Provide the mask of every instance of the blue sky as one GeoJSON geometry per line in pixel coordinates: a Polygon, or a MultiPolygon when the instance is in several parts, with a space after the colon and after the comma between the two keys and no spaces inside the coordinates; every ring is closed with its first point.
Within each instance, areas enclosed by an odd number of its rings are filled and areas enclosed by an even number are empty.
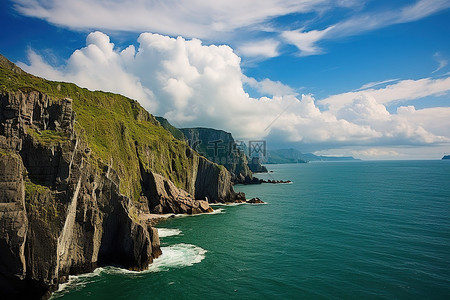
{"type": "Polygon", "coordinates": [[[270,148],[293,147],[305,152],[333,155],[351,155],[365,159],[437,159],[450,151],[450,0],[373,1],[367,0],[246,0],[210,1],[78,0],[7,0],[0,3],[0,52],[28,72],[53,80],[70,81],[93,90],[100,89],[120,93],[137,100],[153,114],[164,116],[177,126],[204,126],[225,129],[241,140],[266,139],[270,148]]]}

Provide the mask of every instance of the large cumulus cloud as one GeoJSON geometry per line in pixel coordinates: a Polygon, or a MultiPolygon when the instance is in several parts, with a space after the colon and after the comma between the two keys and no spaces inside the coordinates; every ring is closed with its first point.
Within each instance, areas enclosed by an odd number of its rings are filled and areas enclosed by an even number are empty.
{"type": "Polygon", "coordinates": [[[138,38],[138,48],[132,45],[122,50],[117,49],[106,34],[94,31],[86,38],[86,47],[76,50],[63,66],[52,67],[40,56],[31,50],[29,54],[30,64],[19,63],[21,67],[34,74],[55,80],[71,81],[93,90],[99,89],[120,93],[137,100],[152,113],[166,117],[177,127],[205,126],[224,129],[232,132],[236,137],[245,139],[266,138],[273,140],[314,145],[368,145],[386,144],[395,145],[449,143],[450,108],[442,108],[417,110],[412,106],[399,107],[397,113],[390,113],[386,108],[386,103],[447,93],[450,89],[450,78],[400,81],[385,88],[377,89],[372,88],[333,96],[317,101],[309,94],[299,95],[295,90],[281,83],[266,79],[259,81],[245,76],[240,67],[241,60],[229,46],[204,45],[197,39],[173,38],[157,34],[143,33],[138,38]],[[245,83],[264,93],[267,97],[253,98],[244,90],[245,83]],[[439,119],[439,124],[434,124],[433,120],[439,119]]]}

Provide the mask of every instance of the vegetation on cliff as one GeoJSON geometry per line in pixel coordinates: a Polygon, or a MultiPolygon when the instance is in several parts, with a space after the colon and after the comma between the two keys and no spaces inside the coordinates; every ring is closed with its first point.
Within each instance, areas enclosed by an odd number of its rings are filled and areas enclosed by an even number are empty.
{"type": "Polygon", "coordinates": [[[163,118],[164,117],[155,116],[156,120],[167,130],[177,139],[181,141],[185,141],[186,139],[186,138],[183,133],[183,132],[171,124],[170,123],[167,119],[163,118]]]}

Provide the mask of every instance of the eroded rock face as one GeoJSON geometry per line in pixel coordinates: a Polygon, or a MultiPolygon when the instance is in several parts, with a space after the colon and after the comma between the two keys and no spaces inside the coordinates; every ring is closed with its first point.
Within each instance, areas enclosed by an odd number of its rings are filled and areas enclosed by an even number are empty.
{"type": "Polygon", "coordinates": [[[183,190],[178,188],[169,180],[158,174],[150,173],[149,176],[148,189],[149,205],[151,213],[162,214],[170,213],[181,214],[193,214],[211,212],[213,211],[206,200],[196,200],[189,194],[183,190]]]}
{"type": "Polygon", "coordinates": [[[37,92],[23,93],[0,94],[0,275],[0,295],[9,297],[45,298],[72,274],[92,271],[99,264],[117,264],[135,270],[145,270],[152,259],[161,254],[157,232],[140,218],[141,211],[134,206],[133,201],[119,193],[120,180],[110,168],[100,169],[90,163],[89,148],[76,134],[73,127],[75,119],[71,99],[53,100],[37,92]]]}
{"type": "Polygon", "coordinates": [[[15,289],[20,288],[20,284],[25,278],[26,274],[25,245],[28,227],[28,220],[25,209],[25,194],[22,174],[24,169],[20,156],[12,153],[1,153],[0,156],[0,259],[0,290],[13,294],[15,289]]]}
{"type": "Polygon", "coordinates": [[[200,199],[204,199],[210,202],[235,202],[236,194],[232,188],[232,178],[229,172],[223,167],[210,167],[211,162],[203,157],[200,157],[195,185],[195,198],[200,199]]]}
{"type": "Polygon", "coordinates": [[[236,148],[235,140],[231,134],[222,130],[218,130],[209,128],[181,128],[180,130],[184,135],[194,149],[199,152],[211,161],[224,166],[231,174],[231,180],[235,183],[243,183],[246,179],[251,180],[253,175],[251,170],[249,168],[247,158],[244,152],[236,148]]]}

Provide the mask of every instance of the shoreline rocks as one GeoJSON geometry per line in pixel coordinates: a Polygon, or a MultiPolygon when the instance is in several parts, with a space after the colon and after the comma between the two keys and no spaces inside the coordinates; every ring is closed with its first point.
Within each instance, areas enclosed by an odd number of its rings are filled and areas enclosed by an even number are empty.
{"type": "Polygon", "coordinates": [[[244,185],[255,184],[269,183],[272,184],[289,184],[293,182],[290,180],[285,180],[287,181],[281,180],[274,180],[268,179],[270,180],[259,179],[255,177],[252,178],[254,179],[248,180],[247,180],[243,183],[244,185]]]}
{"type": "Polygon", "coordinates": [[[253,204],[264,204],[264,203],[260,198],[256,197],[254,198],[253,198],[249,200],[246,201],[246,203],[253,204]]]}

